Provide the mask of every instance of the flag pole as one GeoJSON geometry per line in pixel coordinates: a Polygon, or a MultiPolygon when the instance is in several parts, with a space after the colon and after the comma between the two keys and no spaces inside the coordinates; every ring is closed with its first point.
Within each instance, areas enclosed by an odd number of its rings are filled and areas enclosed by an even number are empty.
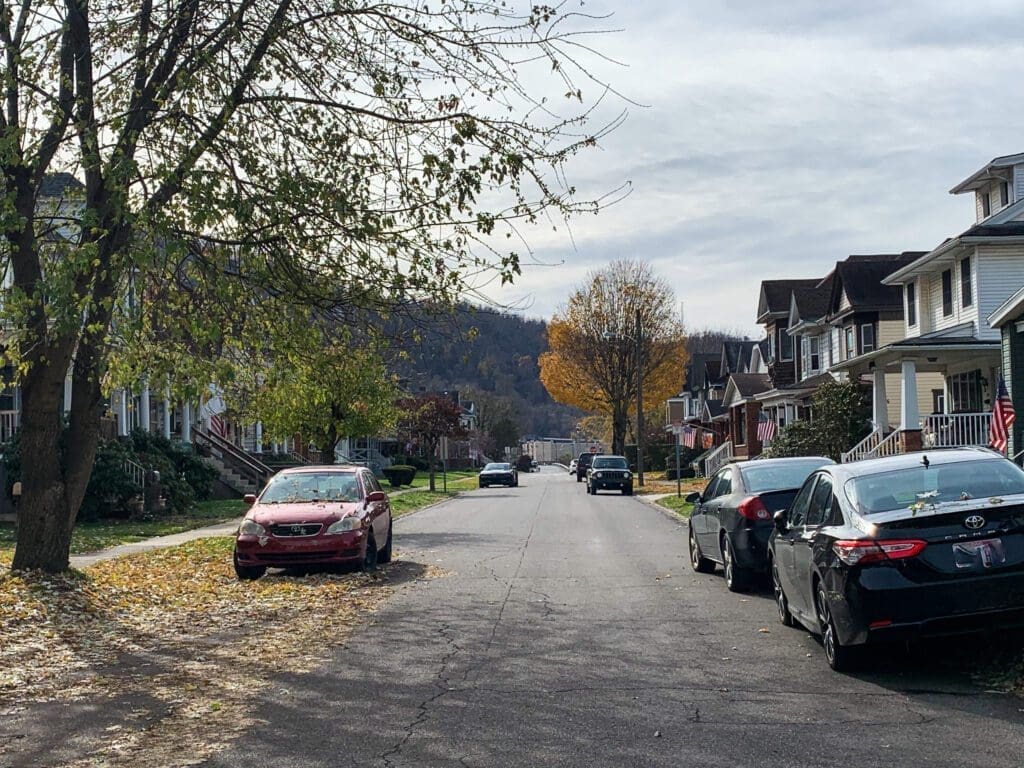
{"type": "Polygon", "coordinates": [[[681,477],[680,456],[681,450],[680,446],[681,438],[681,433],[676,433],[675,450],[675,457],[677,489],[677,498],[681,498],[681,477]]]}

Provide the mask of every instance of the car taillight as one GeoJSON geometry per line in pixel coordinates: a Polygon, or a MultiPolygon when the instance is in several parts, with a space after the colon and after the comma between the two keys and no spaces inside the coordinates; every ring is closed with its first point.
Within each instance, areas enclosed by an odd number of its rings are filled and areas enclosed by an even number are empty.
{"type": "Polygon", "coordinates": [[[737,508],[740,515],[746,519],[751,520],[769,520],[771,516],[767,509],[759,497],[755,496],[751,496],[744,499],[740,502],[737,508]]]}
{"type": "Polygon", "coordinates": [[[917,557],[926,547],[927,543],[921,540],[840,540],[833,543],[833,550],[839,559],[847,565],[862,564],[917,557]]]}

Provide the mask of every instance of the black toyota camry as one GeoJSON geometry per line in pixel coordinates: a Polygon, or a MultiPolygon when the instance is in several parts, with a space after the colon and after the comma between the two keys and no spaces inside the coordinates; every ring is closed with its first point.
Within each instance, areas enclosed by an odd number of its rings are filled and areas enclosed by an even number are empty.
{"type": "Polygon", "coordinates": [[[931,451],[824,467],[809,475],[788,510],[776,514],[776,529],[770,540],[770,562],[779,617],[788,627],[798,622],[821,637],[828,664],[839,671],[856,663],[859,647],[872,643],[1024,625],[1024,470],[987,448],[931,451]]]}

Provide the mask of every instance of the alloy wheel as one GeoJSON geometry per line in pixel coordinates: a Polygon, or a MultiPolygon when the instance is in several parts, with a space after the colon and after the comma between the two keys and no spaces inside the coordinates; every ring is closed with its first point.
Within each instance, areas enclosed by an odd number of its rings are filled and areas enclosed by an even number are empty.
{"type": "Polygon", "coordinates": [[[818,616],[821,632],[823,646],[827,660],[831,666],[835,667],[836,655],[836,640],[834,626],[824,590],[819,586],[817,593],[817,601],[818,616]]]}
{"type": "Polygon", "coordinates": [[[734,571],[733,556],[729,542],[727,537],[723,537],[722,552],[724,576],[727,586],[731,586],[734,581],[734,571]]]}
{"type": "Polygon", "coordinates": [[[793,626],[794,620],[791,612],[788,607],[788,601],[783,590],[778,572],[778,567],[773,557],[771,570],[773,587],[780,622],[785,626],[793,626]]]}

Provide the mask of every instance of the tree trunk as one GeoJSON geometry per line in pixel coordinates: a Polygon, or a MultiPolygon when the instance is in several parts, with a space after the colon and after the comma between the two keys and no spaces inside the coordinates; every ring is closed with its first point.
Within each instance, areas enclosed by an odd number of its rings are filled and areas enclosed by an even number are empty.
{"type": "Polygon", "coordinates": [[[430,442],[427,447],[427,456],[429,471],[428,477],[429,479],[429,483],[428,488],[430,492],[435,492],[436,488],[435,481],[436,466],[435,463],[435,454],[437,447],[437,442],[430,442]]]}
{"type": "Polygon", "coordinates": [[[617,407],[613,409],[612,426],[613,433],[611,450],[613,454],[620,455],[625,455],[625,436],[628,426],[628,417],[624,408],[617,407]]]}
{"type": "Polygon", "coordinates": [[[337,429],[333,427],[328,430],[326,436],[327,440],[326,441],[329,448],[329,460],[324,462],[323,452],[321,452],[321,460],[326,464],[330,464],[332,465],[337,463],[337,455],[336,448],[340,439],[337,433],[337,429]]]}

